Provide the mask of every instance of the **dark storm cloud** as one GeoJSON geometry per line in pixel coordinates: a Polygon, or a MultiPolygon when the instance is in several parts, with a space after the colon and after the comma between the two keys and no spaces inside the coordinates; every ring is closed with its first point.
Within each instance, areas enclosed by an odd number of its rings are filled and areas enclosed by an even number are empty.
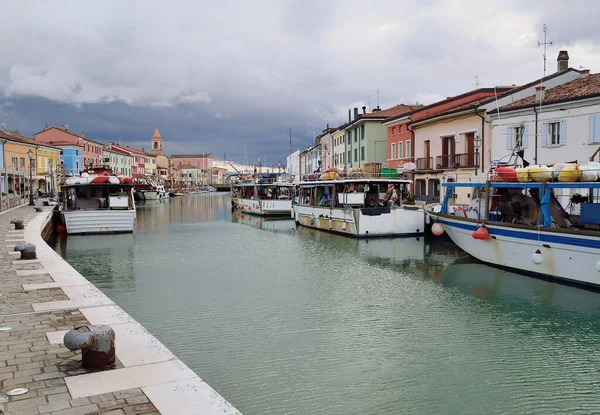
{"type": "Polygon", "coordinates": [[[288,127],[292,127],[295,147],[307,146],[327,123],[334,125],[346,121],[348,108],[367,104],[376,105],[378,90],[382,108],[399,103],[427,103],[474,88],[476,74],[481,85],[524,83],[541,75],[541,23],[546,23],[555,45],[548,50],[549,71],[560,47],[569,47],[573,65],[600,66],[594,18],[600,6],[590,2],[582,7],[559,1],[542,2],[392,1],[305,0],[245,2],[225,0],[217,3],[107,0],[100,2],[56,1],[11,4],[4,12],[0,41],[0,89],[5,97],[0,104],[0,122],[29,135],[48,125],[69,124],[74,131],[84,130],[103,141],[119,140],[139,146],[146,144],[158,124],[168,152],[207,151],[239,160],[267,157],[267,162],[282,159],[288,150],[288,127]]]}

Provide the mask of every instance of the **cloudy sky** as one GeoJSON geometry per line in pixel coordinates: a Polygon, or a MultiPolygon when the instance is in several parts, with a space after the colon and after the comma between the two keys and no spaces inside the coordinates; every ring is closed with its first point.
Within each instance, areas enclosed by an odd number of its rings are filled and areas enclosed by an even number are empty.
{"type": "Polygon", "coordinates": [[[365,105],[386,107],[401,103],[429,103],[476,88],[476,75],[481,86],[523,84],[541,76],[543,49],[538,47],[544,22],[548,27],[548,72],[555,72],[558,50],[568,49],[571,67],[600,68],[599,33],[596,20],[600,4],[592,1],[494,1],[380,0],[376,2],[345,0],[172,1],[135,1],[1,0],[3,15],[0,38],[0,124],[30,136],[47,125],[69,124],[70,129],[105,142],[116,140],[146,148],[156,125],[160,128],[167,153],[212,152],[216,157],[253,162],[261,155],[269,166],[284,160],[289,148],[288,130],[291,126],[294,148],[306,147],[327,124],[335,126],[347,119],[348,108],[365,105]]]}

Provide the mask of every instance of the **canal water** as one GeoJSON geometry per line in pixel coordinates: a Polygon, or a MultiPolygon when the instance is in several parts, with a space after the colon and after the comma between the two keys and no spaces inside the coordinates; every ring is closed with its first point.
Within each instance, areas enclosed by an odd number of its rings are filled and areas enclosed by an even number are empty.
{"type": "Polygon", "coordinates": [[[137,227],[133,235],[63,237],[55,242],[57,252],[149,330],[223,396],[245,414],[417,414],[585,413],[600,412],[600,294],[509,273],[470,260],[452,244],[418,238],[400,239],[356,240],[299,228],[291,220],[271,221],[231,213],[229,196],[209,193],[138,205],[137,227]]]}

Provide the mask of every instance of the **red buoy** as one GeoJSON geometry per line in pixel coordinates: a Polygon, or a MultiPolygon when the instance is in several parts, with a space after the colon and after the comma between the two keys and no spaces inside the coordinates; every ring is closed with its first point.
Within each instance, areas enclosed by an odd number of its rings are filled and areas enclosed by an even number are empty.
{"type": "Polygon", "coordinates": [[[66,227],[62,225],[58,225],[56,228],[57,233],[65,233],[66,231],[66,227]]]}
{"type": "Polygon", "coordinates": [[[476,231],[477,237],[476,239],[485,240],[489,238],[489,233],[488,229],[484,226],[480,226],[476,231]]]}

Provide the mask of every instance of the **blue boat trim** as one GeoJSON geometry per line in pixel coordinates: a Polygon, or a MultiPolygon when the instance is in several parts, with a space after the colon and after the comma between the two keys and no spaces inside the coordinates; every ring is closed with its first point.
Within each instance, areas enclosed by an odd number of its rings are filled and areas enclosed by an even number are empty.
{"type": "MultiPolygon", "coordinates": [[[[495,228],[488,228],[490,235],[498,236],[502,236],[521,239],[551,243],[567,245],[577,247],[582,247],[596,249],[600,249],[600,240],[596,239],[587,239],[576,237],[577,236],[569,237],[556,235],[552,235],[543,232],[537,233],[514,230],[495,228]]],[[[438,217],[436,221],[444,225],[472,231],[477,228],[477,224],[452,222],[438,217]]]]}

